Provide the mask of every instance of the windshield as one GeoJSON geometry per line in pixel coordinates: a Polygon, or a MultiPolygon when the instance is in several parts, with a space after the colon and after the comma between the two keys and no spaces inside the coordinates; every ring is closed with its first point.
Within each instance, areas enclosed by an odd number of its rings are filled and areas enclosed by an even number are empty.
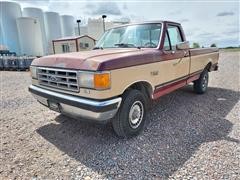
{"type": "Polygon", "coordinates": [[[160,37],[161,28],[161,24],[143,24],[141,25],[132,25],[121,27],[111,29],[105,32],[96,45],[95,48],[114,48],[118,47],[125,48],[156,48],[158,45],[160,37]]]}

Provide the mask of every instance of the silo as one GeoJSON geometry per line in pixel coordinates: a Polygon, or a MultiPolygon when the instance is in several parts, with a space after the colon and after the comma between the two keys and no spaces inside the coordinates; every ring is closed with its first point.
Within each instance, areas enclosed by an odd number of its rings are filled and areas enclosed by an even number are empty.
{"type": "Polygon", "coordinates": [[[62,37],[61,26],[60,17],[58,13],[54,12],[45,12],[44,14],[45,24],[46,34],[48,45],[48,53],[53,53],[52,46],[52,40],[55,39],[60,38],[62,37]]]}
{"type": "Polygon", "coordinates": [[[62,15],[61,18],[61,23],[62,33],[63,37],[69,36],[73,36],[74,34],[74,17],[69,15],[62,15]]]}
{"type": "Polygon", "coordinates": [[[38,56],[42,56],[43,54],[43,46],[41,32],[41,28],[39,20],[35,18],[27,17],[21,17],[16,19],[17,22],[18,32],[20,34],[19,39],[20,40],[21,52],[22,54],[38,56]]]}
{"type": "Polygon", "coordinates": [[[4,40],[3,37],[4,39],[3,34],[2,24],[0,22],[0,46],[3,45],[4,40]]]}
{"type": "Polygon", "coordinates": [[[5,1],[0,1],[0,21],[2,29],[2,36],[1,40],[3,43],[3,45],[7,46],[11,52],[12,51],[18,53],[20,52],[19,40],[18,35],[16,21],[16,19],[22,16],[21,9],[20,5],[18,3],[5,1]]]}
{"type": "Polygon", "coordinates": [[[43,12],[40,8],[28,7],[23,9],[23,15],[24,17],[28,17],[37,18],[40,24],[42,37],[43,46],[44,54],[48,53],[47,52],[47,43],[46,34],[45,27],[44,16],[43,12]]]}

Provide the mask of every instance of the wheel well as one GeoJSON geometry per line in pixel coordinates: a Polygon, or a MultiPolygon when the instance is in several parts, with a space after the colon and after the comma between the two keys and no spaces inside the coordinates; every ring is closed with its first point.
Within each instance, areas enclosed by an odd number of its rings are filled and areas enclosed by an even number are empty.
{"type": "Polygon", "coordinates": [[[151,96],[153,92],[152,86],[147,82],[141,81],[142,82],[137,82],[129,86],[124,92],[126,92],[126,91],[131,89],[135,89],[140,91],[144,94],[149,98],[151,98],[151,96]]]}
{"type": "Polygon", "coordinates": [[[212,63],[213,62],[209,62],[206,66],[205,69],[209,71],[210,72],[211,71],[212,63]]]}

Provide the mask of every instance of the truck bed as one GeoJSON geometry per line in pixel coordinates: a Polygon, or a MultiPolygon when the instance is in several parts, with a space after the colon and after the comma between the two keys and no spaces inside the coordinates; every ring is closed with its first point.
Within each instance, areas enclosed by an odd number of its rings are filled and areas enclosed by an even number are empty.
{"type": "Polygon", "coordinates": [[[218,48],[191,48],[189,49],[190,55],[190,56],[194,56],[202,54],[207,54],[211,53],[218,52],[218,48]]]}

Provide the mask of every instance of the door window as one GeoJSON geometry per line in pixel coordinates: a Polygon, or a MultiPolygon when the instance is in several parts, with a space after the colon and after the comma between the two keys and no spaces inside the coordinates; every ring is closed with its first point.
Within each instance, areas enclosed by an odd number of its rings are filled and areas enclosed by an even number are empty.
{"type": "Polygon", "coordinates": [[[170,45],[168,33],[166,33],[164,41],[164,50],[165,50],[168,51],[166,50],[171,50],[171,46],[170,45]]]}
{"type": "Polygon", "coordinates": [[[181,42],[183,42],[179,29],[177,26],[173,26],[172,25],[168,26],[168,32],[169,36],[172,49],[176,49],[176,45],[181,42]]]}

